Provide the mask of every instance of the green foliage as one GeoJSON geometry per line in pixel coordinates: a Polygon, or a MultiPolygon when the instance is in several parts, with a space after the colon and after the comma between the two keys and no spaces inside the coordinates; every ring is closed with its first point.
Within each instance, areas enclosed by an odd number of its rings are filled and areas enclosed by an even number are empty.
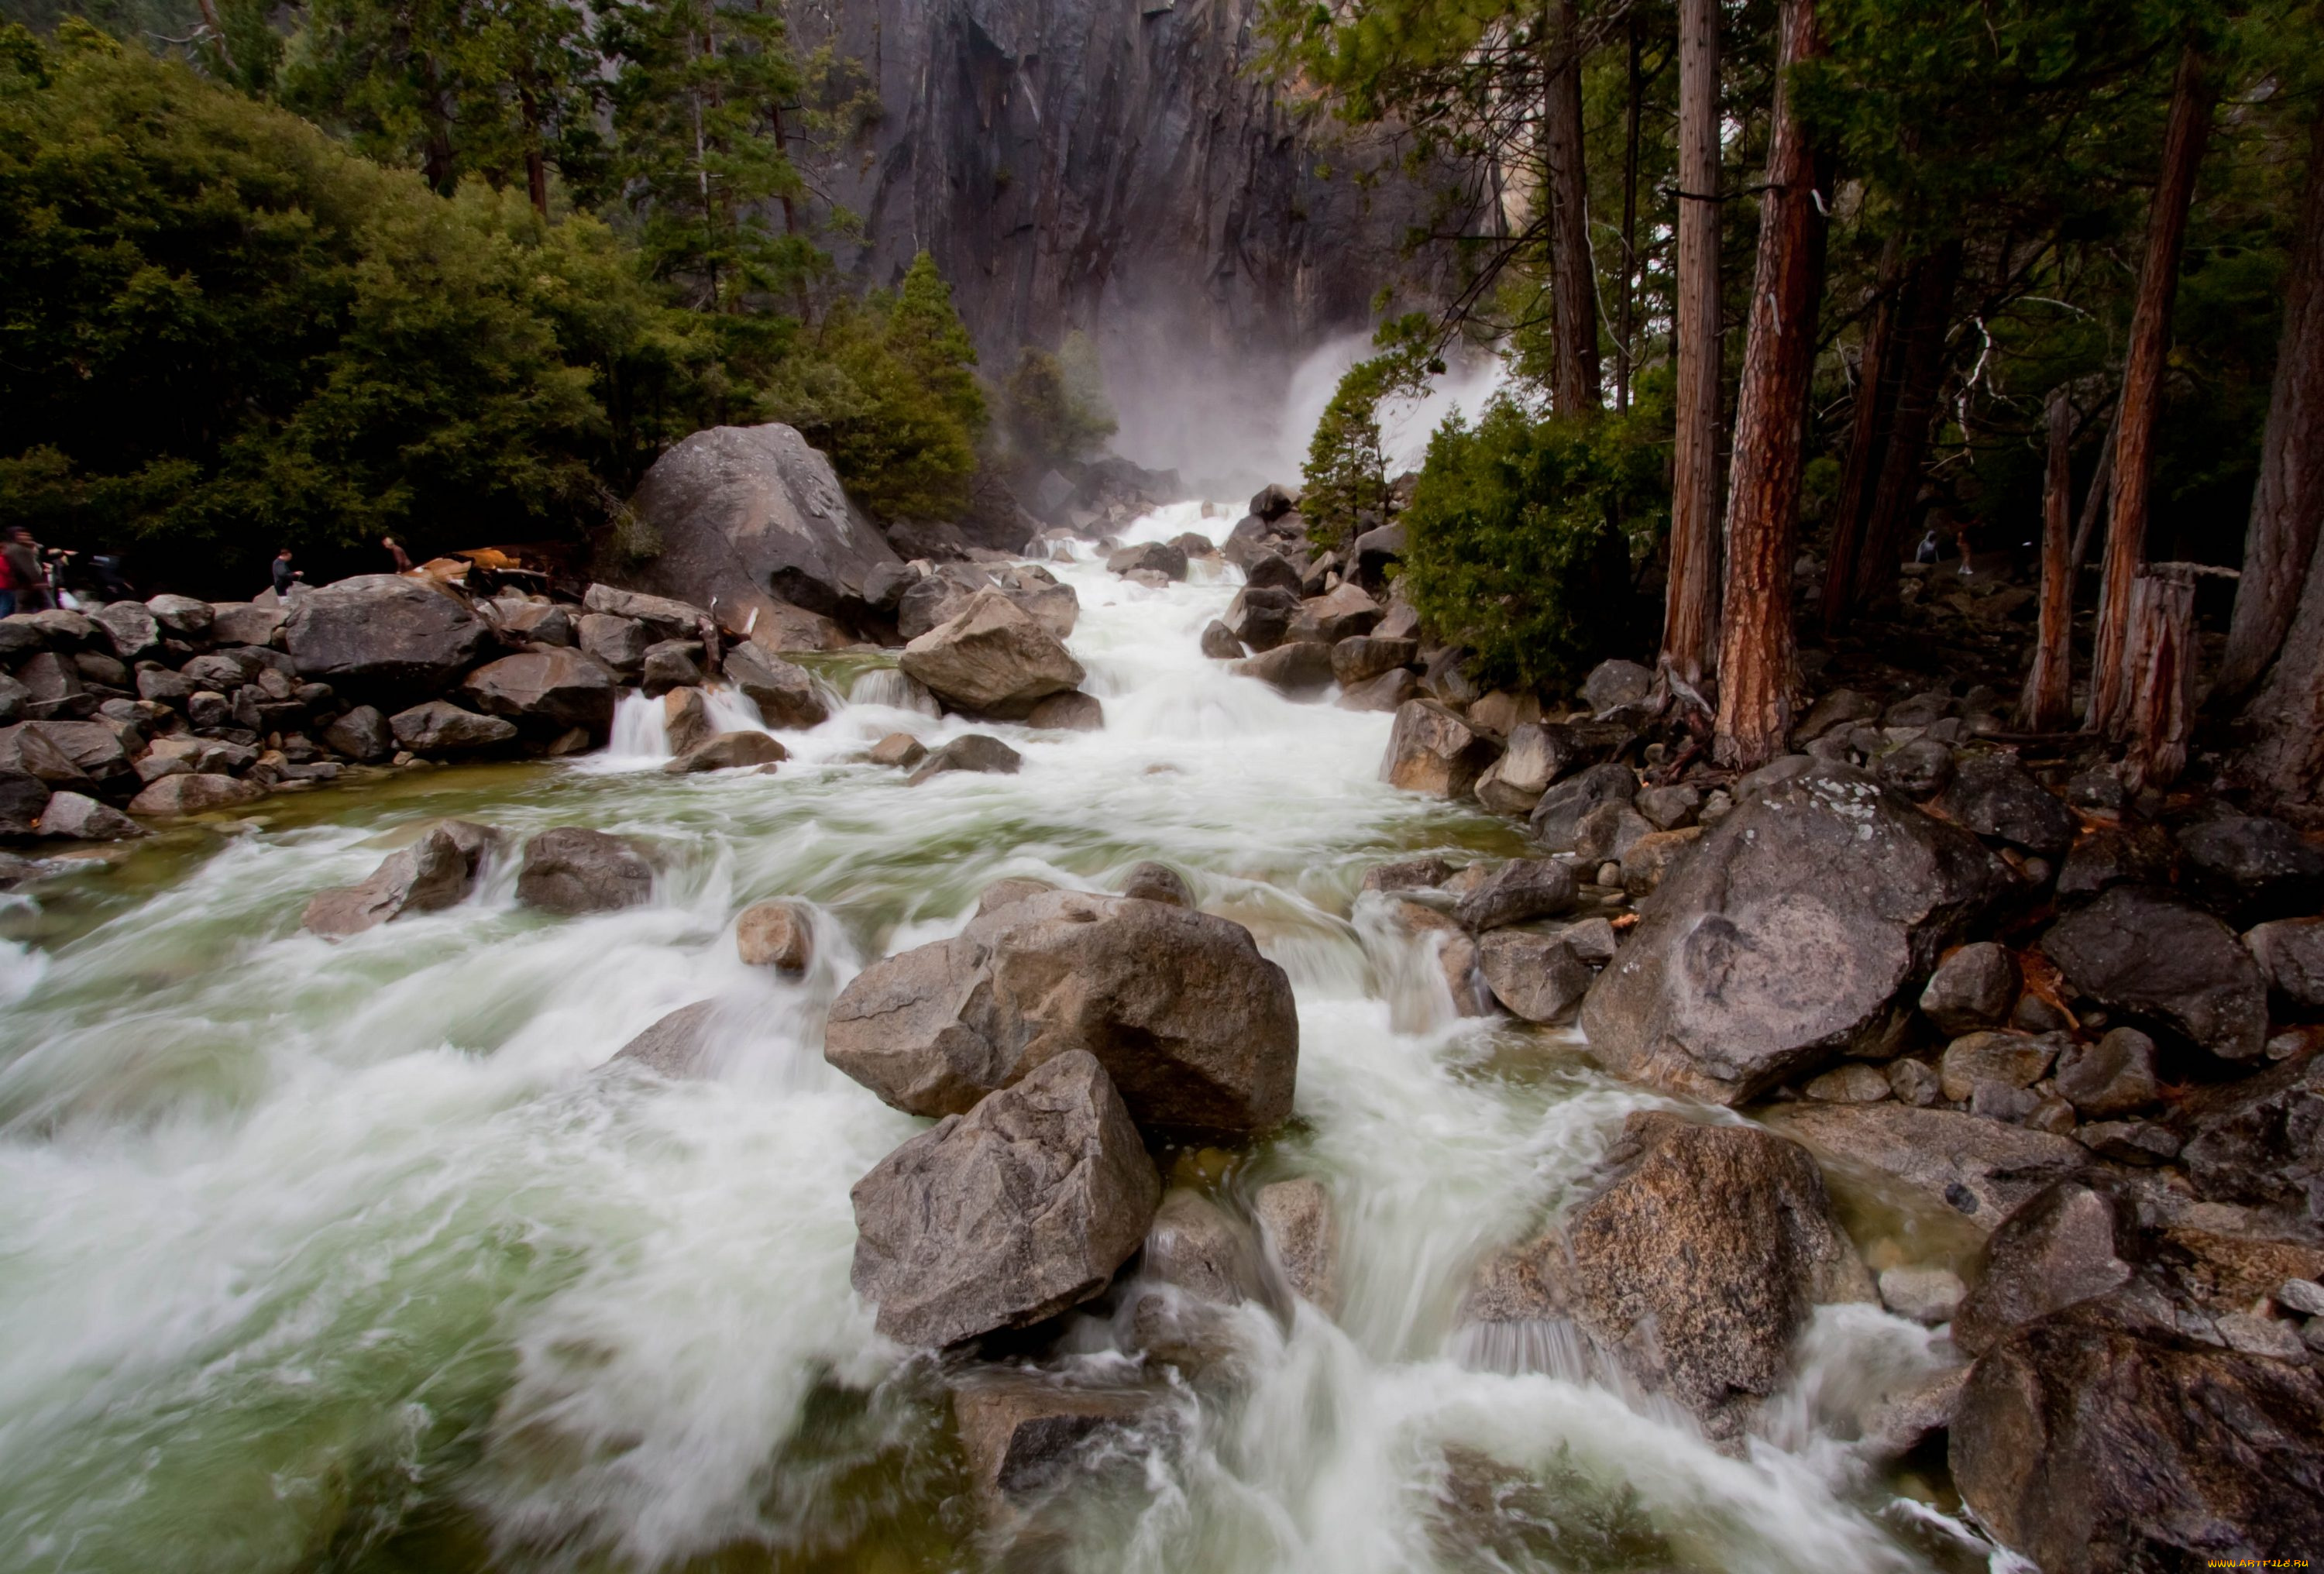
{"type": "Polygon", "coordinates": [[[1390,397],[1417,393],[1429,377],[1445,370],[1434,354],[1427,318],[1412,314],[1383,325],[1374,338],[1380,354],[1358,361],[1342,375],[1314,432],[1303,474],[1301,508],[1312,540],[1323,547],[1338,547],[1370,523],[1383,521],[1390,506],[1388,463],[1379,416],[1380,403],[1390,397]]]}
{"type": "Polygon", "coordinates": [[[945,518],[964,506],[977,464],[976,446],[988,420],[983,394],[972,372],[976,354],[930,257],[919,253],[894,295],[876,291],[862,303],[840,303],[776,373],[770,396],[777,417],[797,426],[812,444],[826,451],[852,492],[873,512],[890,517],[945,518]]]}
{"type": "Polygon", "coordinates": [[[609,484],[625,489],[651,456],[731,392],[699,320],[659,304],[613,235],[586,217],[548,226],[518,196],[467,187],[452,201],[343,151],[309,125],[70,23],[0,80],[0,200],[14,221],[0,232],[0,272],[10,280],[0,365],[0,522],[31,521],[67,544],[131,544],[143,575],[205,580],[256,567],[279,544],[329,548],[393,532],[416,550],[577,530],[600,514],[609,484]]]}
{"type": "Polygon", "coordinates": [[[1667,513],[1667,406],[1586,422],[1536,419],[1515,398],[1495,399],[1473,427],[1456,415],[1434,434],[1413,500],[1402,517],[1406,534],[1402,584],[1427,629],[1439,639],[1474,649],[1480,679],[1494,686],[1570,687],[1601,657],[1628,648],[1632,535],[1650,538],[1663,528],[1667,513]]]}
{"type": "Polygon", "coordinates": [[[1013,457],[1025,469],[1054,467],[1084,458],[1119,428],[1092,340],[1077,330],[1070,334],[1056,355],[1030,345],[1025,347],[1005,389],[1006,424],[1013,457]]]}

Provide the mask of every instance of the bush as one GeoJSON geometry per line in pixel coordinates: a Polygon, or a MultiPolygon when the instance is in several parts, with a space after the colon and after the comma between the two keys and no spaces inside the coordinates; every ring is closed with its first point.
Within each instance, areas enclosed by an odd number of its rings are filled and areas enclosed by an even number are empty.
{"type": "Polygon", "coordinates": [[[583,531],[670,438],[751,398],[724,381],[716,337],[702,319],[663,305],[610,231],[585,216],[549,226],[515,193],[435,197],[413,172],[385,170],[346,152],[308,124],[68,21],[50,45],[13,29],[0,68],[0,275],[9,281],[0,387],[0,524],[28,523],[60,545],[129,550],[140,581],[246,587],[280,544],[331,557],[392,532],[420,556],[443,548],[583,531]]]}
{"type": "Polygon", "coordinates": [[[1479,678],[1491,686],[1571,688],[1597,659],[1628,647],[1633,537],[1651,540],[1667,517],[1666,457],[1656,438],[1667,429],[1663,414],[1640,408],[1624,417],[1584,420],[1538,419],[1505,396],[1490,404],[1473,428],[1456,415],[1434,433],[1411,502],[1402,516],[1407,536],[1402,581],[1425,627],[1440,640],[1473,648],[1479,678]]]}
{"type": "Polygon", "coordinates": [[[1387,397],[1417,394],[1427,379],[1445,370],[1428,343],[1430,323],[1416,313],[1383,325],[1374,340],[1381,354],[1356,362],[1342,376],[1317,424],[1303,471],[1300,505],[1310,539],[1320,547],[1334,549],[1370,525],[1384,521],[1390,507],[1390,489],[1378,408],[1387,397]]]}

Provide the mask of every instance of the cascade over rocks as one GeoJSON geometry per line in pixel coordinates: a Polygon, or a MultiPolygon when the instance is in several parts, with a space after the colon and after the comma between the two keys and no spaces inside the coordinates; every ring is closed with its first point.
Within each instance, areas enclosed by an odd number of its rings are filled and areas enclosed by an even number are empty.
{"type": "Polygon", "coordinates": [[[1077,688],[1086,674],[1058,640],[996,589],[980,590],[956,617],[908,643],[898,664],[954,709],[994,719],[1020,719],[1047,696],[1077,688]]]}
{"type": "Polygon", "coordinates": [[[1159,1180],[1127,1109],[1098,1061],[1084,1050],[1068,1048],[1009,1086],[903,1144],[857,1183],[852,1193],[859,1234],[851,1279],[857,1292],[876,1305],[879,1331],[903,1343],[940,1348],[997,1330],[1038,1323],[1097,1294],[1145,1238],[1161,1196],[1159,1180]]]}
{"type": "Polygon", "coordinates": [[[756,705],[769,727],[806,730],[828,720],[830,709],[813,677],[806,669],[755,645],[744,644],[726,653],[723,667],[726,680],[756,705]]]}
{"type": "Polygon", "coordinates": [[[825,1059],[896,1108],[926,1117],[961,1112],[1060,1054],[1085,1049],[1104,1064],[1141,1128],[1237,1137],[1264,1133],[1290,1114],[1299,1030],[1288,979],[1280,968],[1261,957],[1247,929],[1226,919],[1144,898],[1043,890],[981,913],[960,936],[909,950],[866,967],[830,1006],[825,1059]]]}
{"type": "Polygon", "coordinates": [[[650,469],[631,501],[631,509],[659,550],[610,570],[607,577],[620,585],[710,609],[733,628],[775,620],[786,604],[845,621],[862,604],[866,579],[875,568],[900,562],[893,549],[848,498],[827,458],[789,426],[773,423],[752,427],[718,427],[692,434],[662,455],[650,469]]]}
{"type": "Polygon", "coordinates": [[[285,643],[298,676],[353,692],[392,697],[438,694],[449,687],[492,645],[492,629],[458,592],[393,575],[361,575],[303,592],[294,599],[284,625],[285,643]]]}
{"type": "Polygon", "coordinates": [[[1996,903],[2009,883],[2001,863],[1961,830],[1932,818],[1847,767],[1817,767],[1764,791],[1710,831],[1661,888],[1628,944],[1591,988],[1581,1018],[1593,1056],[1618,1075],[1719,1103],[1738,1103],[1848,1053],[1880,1053],[1894,1042],[1904,1017],[1898,992],[1932,971],[1941,952],[1996,903]]]}

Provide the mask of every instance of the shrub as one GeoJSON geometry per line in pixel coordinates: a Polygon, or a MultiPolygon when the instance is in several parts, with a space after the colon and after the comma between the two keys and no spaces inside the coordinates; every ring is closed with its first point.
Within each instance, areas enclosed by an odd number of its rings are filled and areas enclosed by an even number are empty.
{"type": "Polygon", "coordinates": [[[1479,677],[1489,685],[1568,688],[1600,658],[1628,646],[1633,535],[1651,540],[1668,511],[1665,453],[1655,438],[1667,424],[1647,410],[1582,421],[1536,419],[1511,397],[1491,402],[1473,427],[1456,415],[1434,433],[1411,502],[1402,517],[1407,533],[1402,583],[1428,631],[1447,642],[1472,647],[1479,677]]]}

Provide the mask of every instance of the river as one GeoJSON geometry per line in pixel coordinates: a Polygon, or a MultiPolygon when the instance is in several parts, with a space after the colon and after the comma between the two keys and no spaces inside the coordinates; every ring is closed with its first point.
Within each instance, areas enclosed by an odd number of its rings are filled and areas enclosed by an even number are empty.
{"type": "MultiPolygon", "coordinates": [[[[1074,648],[1107,713],[1095,734],[944,722],[873,703],[894,690],[864,658],[824,667],[851,702],[813,732],[781,734],[794,757],[773,775],[662,776],[655,702],[626,700],[610,750],[574,762],[443,769],[271,799],[229,827],[185,827],[0,900],[0,1567],[14,1571],[274,1571],[1073,1569],[1181,1574],[1477,1569],[1921,1570],[1983,1568],[1989,1552],[1946,1517],[1941,1472],[1867,1468],[1844,1441],[1869,1393],[1934,1363],[1925,1330],[1864,1306],[1821,1310],[1803,1340],[1801,1376],[1739,1459],[1663,1414],[1458,1335],[1453,1316],[1471,1265],[1574,1201],[1628,1112],[1655,1101],[1592,1071],[1571,1033],[1456,1018],[1430,954],[1356,893],[1364,869],[1397,853],[1518,851],[1506,822],[1392,791],[1377,778],[1390,718],[1291,702],[1199,655],[1197,634],[1232,594],[1231,570],[1154,591],[1083,561],[1050,565],[1083,600],[1074,648]],[[863,962],[958,930],[985,884],[1010,874],[1103,889],[1149,857],[1185,872],[1204,908],[1245,923],[1295,983],[1302,1029],[1296,1119],[1250,1155],[1173,1155],[1174,1179],[1239,1195],[1292,1174],[1323,1177],[1339,1209],[1345,1305],[1336,1323],[1304,1306],[1286,1328],[1254,1312],[1241,1380],[1172,1391],[1175,1438],[1125,1484],[1087,1494],[1033,1551],[981,1536],[936,1361],[884,1343],[850,1290],[851,1183],[918,1127],[823,1063],[819,1014],[863,962]],[[519,909],[506,857],[468,903],[328,943],[298,928],[313,890],[357,879],[424,821],[455,814],[522,834],[576,824],[650,840],[665,865],[650,906],[566,921],[519,909]],[[708,996],[725,1000],[710,1078],[674,1083],[602,1065],[662,1013],[708,996]],[[935,739],[989,730],[1024,752],[1017,776],[945,775],[918,787],[856,757],[900,726],[935,739]],[[738,962],[733,915],[774,896],[815,904],[818,960],[795,982],[738,962]],[[1446,1486],[1447,1449],[1498,1462],[1490,1506],[1446,1486]]],[[[1227,527],[1186,503],[1140,520],[1130,539],[1227,527]]],[[[1085,1318],[1074,1360],[1120,1368],[1102,1323],[1085,1318]]]]}

